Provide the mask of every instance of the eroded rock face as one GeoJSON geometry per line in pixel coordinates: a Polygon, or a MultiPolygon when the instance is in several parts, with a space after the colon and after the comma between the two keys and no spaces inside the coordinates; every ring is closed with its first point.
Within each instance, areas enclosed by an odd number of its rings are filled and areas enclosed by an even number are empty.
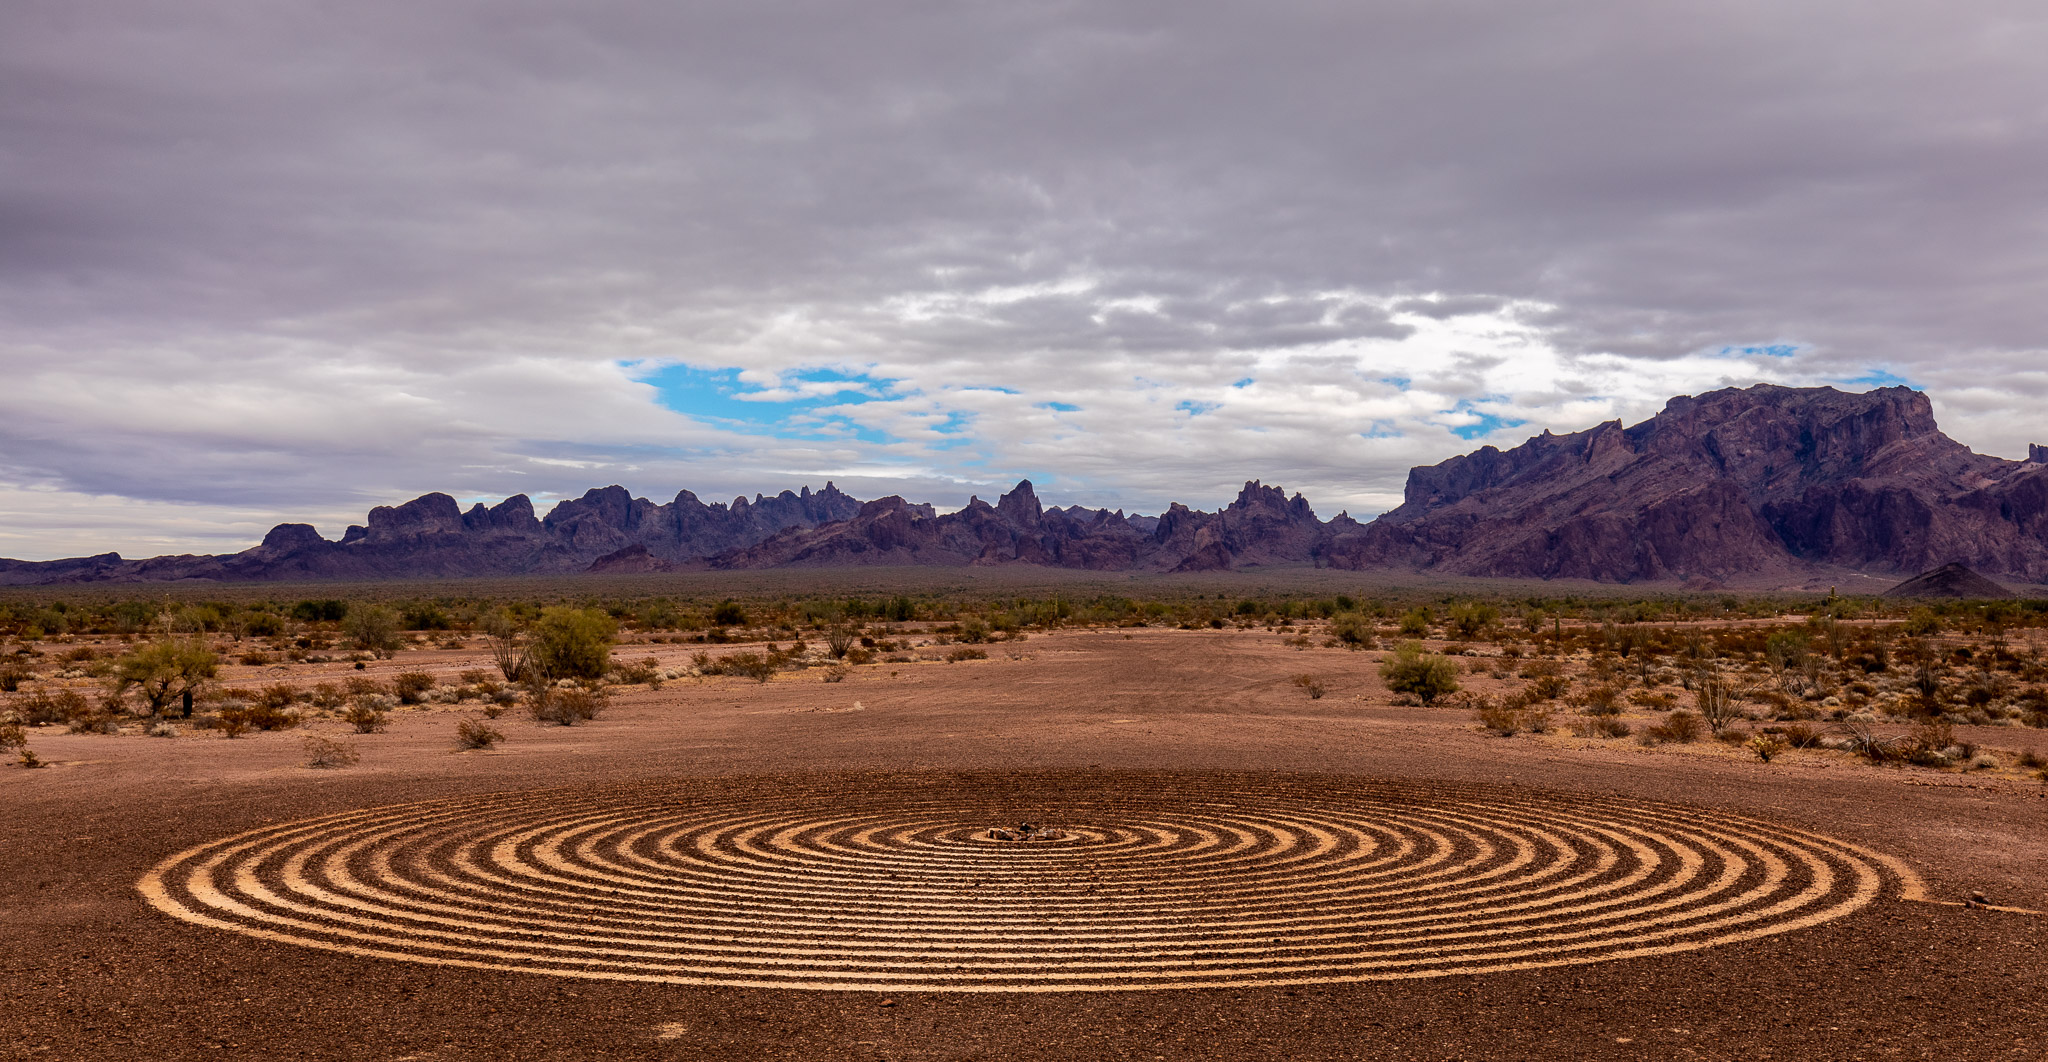
{"type": "Polygon", "coordinates": [[[1673,399],[1659,415],[1629,429],[1614,421],[1574,435],[1545,434],[1507,452],[1490,448],[1411,472],[1403,505],[1357,531],[1337,534],[1326,554],[1333,567],[1407,567],[1471,575],[1587,578],[1608,581],[1769,574],[1815,562],[1874,571],[1920,571],[1949,561],[2037,581],[2048,577],[2048,463],[2008,461],[1976,454],[1938,431],[1927,396],[1900,386],[1861,394],[1761,385],[1673,399]]]}

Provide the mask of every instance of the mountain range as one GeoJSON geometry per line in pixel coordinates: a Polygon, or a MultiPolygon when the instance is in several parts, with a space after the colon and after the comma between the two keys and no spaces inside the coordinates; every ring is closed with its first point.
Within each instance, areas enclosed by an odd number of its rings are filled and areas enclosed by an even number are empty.
{"type": "Polygon", "coordinates": [[[1487,577],[1703,583],[1831,569],[1906,575],[1949,563],[2028,582],[2048,582],[2048,447],[2032,446],[2026,462],[1980,455],[1940,433],[1926,395],[1900,386],[1854,394],[1832,389],[1759,385],[1672,399],[1658,415],[1629,428],[1614,420],[1570,435],[1543,434],[1505,452],[1491,446],[1410,472],[1402,505],[1364,524],[1343,515],[1321,521],[1305,498],[1253,480],[1228,506],[1211,514],[1175,503],[1157,517],[1042,504],[1026,480],[991,504],[978,498],[950,514],[894,496],[861,503],[833,487],[707,504],[686,490],[660,505],[611,485],[562,502],[541,518],[525,495],[464,510],[446,493],[376,508],[335,542],[305,524],[280,524],[253,548],[235,554],[126,560],[117,554],[39,562],[0,560],[0,586],[91,582],[355,580],[881,565],[1035,565],[1104,571],[1195,572],[1278,566],[1411,571],[1487,577]]]}

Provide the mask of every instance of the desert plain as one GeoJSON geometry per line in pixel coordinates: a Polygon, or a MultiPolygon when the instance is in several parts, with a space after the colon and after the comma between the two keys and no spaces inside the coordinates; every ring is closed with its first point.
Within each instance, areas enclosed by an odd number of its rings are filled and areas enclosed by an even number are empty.
{"type": "MultiPolygon", "coordinates": [[[[1469,637],[1443,621],[1404,636],[1398,614],[1368,619],[1364,645],[1334,636],[1340,618],[1232,611],[1214,624],[1060,623],[972,632],[947,619],[839,621],[870,640],[850,664],[826,651],[826,624],[733,633],[725,642],[623,625],[601,710],[568,726],[536,721],[474,630],[414,634],[392,653],[270,654],[216,634],[224,664],[204,697],[290,686],[295,725],[228,736],[182,717],[80,734],[54,723],[25,730],[42,768],[0,767],[1,1057],[12,1059],[1287,1059],[2048,1059],[2048,730],[1957,704],[1935,723],[1843,704],[1901,698],[1906,662],[1855,690],[1854,644],[1904,638],[1899,614],[1852,617],[1808,696],[1765,695],[1793,665],[1728,649],[1721,663],[1751,683],[1727,736],[1643,737],[1696,702],[1676,646],[1744,631],[1815,630],[1811,600],[1765,617],[1638,623],[1626,656],[1608,646],[1616,625],[1577,618],[1517,626],[1512,609],[1469,637]],[[1382,668],[1406,640],[1451,663],[1460,689],[1427,703],[1390,688],[1382,668]],[[1933,725],[1945,747],[1914,758],[1860,755],[1851,738],[1907,749],[1933,725]],[[716,673],[727,656],[805,652],[762,676],[716,673]],[[381,718],[357,728],[331,693],[353,684],[381,718]],[[1548,716],[1499,728],[1479,714],[1512,703],[1548,716]],[[411,705],[381,693],[420,673],[434,681],[411,705]],[[1024,822],[1050,829],[1042,842],[991,839],[1024,822]],[[458,747],[462,724],[502,735],[479,748],[458,747]],[[1543,702],[1522,693],[1551,673],[1563,692],[1543,702]],[[310,766],[322,741],[342,750],[341,766],[310,766]]],[[[2021,695],[2039,663],[2041,629],[1986,632],[1952,619],[1918,648],[1939,651],[1956,690],[1971,679],[1955,648],[2013,661],[2002,697],[2021,695]]],[[[62,662],[127,651],[136,641],[76,633],[34,644],[42,688],[103,686],[62,662]]]]}

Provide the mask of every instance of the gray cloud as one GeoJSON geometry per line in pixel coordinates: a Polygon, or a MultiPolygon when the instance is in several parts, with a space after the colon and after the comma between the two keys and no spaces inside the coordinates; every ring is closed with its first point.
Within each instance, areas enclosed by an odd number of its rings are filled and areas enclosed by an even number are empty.
{"type": "Polygon", "coordinates": [[[2044,391],[2038,295],[2048,277],[2048,206],[2035,187],[2048,166],[2048,20],[2037,4],[1777,3],[1122,4],[426,3],[402,6],[200,1],[175,5],[17,4],[0,52],[0,487],[73,502],[91,521],[15,520],[0,549],[45,557],[111,543],[163,543],[161,505],[182,506],[178,542],[212,548],[267,518],[343,515],[420,491],[550,494],[616,480],[660,497],[683,485],[709,495],[823,481],[954,502],[1026,473],[1070,499],[1155,510],[1169,498],[1214,505],[1253,475],[1305,490],[1325,512],[1387,505],[1408,465],[1468,449],[1461,399],[1522,423],[1491,438],[1652,413],[1669,393],[1730,383],[1850,381],[1881,369],[1928,387],[1953,434],[1991,452],[2022,453],[2044,391]],[[828,366],[896,384],[845,415],[892,440],[715,425],[668,409],[623,365],[668,362],[779,375],[828,366]],[[1796,344],[1793,357],[1719,356],[1723,347],[1796,344]]]}

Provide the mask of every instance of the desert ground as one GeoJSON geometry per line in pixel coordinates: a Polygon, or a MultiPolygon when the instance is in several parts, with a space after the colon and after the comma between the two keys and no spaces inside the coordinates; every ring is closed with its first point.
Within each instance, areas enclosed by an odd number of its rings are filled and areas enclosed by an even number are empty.
{"type": "MultiPolygon", "coordinates": [[[[2048,729],[1963,723],[1948,738],[1983,752],[1977,766],[1881,765],[1822,746],[1779,748],[1768,762],[1736,741],[1644,742],[1575,733],[1565,705],[1545,732],[1504,736],[1477,723],[1472,699],[1404,704],[1379,676],[1387,648],[1351,651],[1299,627],[1059,629],[979,645],[979,660],[910,623],[867,665],[783,670],[768,679],[694,673],[693,658],[762,648],[627,639],[616,659],[654,662],[655,682],[612,687],[604,710],[574,726],[540,725],[515,704],[488,720],[477,698],[390,707],[381,732],[358,733],[334,712],[301,704],[299,726],[236,736],[173,723],[168,737],[29,729],[42,769],[1,768],[0,1057],[13,1059],[1249,1059],[2048,1059],[2048,785],[2019,761],[2048,754],[2048,729]],[[1410,950],[1333,962],[1315,919],[1401,915],[1349,886],[1344,867],[1390,866],[1389,895],[1418,905],[1410,950]],[[695,859],[739,890],[646,900],[660,869],[695,859]],[[507,866],[561,886],[518,916],[477,890],[507,866]],[[1525,914],[1473,939],[1454,934],[1476,908],[1443,908],[1431,882],[1525,914]],[[1575,911],[1606,921],[1578,951],[1550,931],[1575,911]],[[944,968],[903,957],[947,948],[1010,958],[944,968]],[[311,737],[346,745],[352,765],[308,767],[311,737]],[[986,830],[1029,822],[1054,828],[1044,841],[989,841],[986,830]],[[661,916],[725,927],[674,945],[661,916]],[[456,747],[464,721],[504,735],[485,749],[456,747]],[[1099,947],[1083,959],[1056,949],[1064,932],[1099,947]]],[[[478,639],[448,638],[375,660],[227,666],[220,686],[380,682],[423,671],[449,689],[492,664],[478,639]]],[[[1524,680],[1481,646],[1457,660],[1468,692],[1503,697],[1524,680]]],[[[1620,718],[1640,733],[1670,706],[1623,703],[1620,718]]]]}

